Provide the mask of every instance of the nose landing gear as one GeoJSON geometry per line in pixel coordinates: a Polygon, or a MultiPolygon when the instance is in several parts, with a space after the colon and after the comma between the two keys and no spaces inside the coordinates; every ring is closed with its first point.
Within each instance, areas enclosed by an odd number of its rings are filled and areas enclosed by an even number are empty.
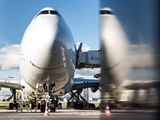
{"type": "Polygon", "coordinates": [[[51,95],[54,85],[55,84],[47,85],[49,84],[44,84],[43,87],[45,92],[45,96],[43,100],[41,100],[40,110],[41,112],[45,112],[45,105],[49,104],[48,105],[50,106],[48,106],[50,110],[50,112],[56,112],[56,108],[58,105],[58,97],[55,98],[52,94],[51,95]]]}

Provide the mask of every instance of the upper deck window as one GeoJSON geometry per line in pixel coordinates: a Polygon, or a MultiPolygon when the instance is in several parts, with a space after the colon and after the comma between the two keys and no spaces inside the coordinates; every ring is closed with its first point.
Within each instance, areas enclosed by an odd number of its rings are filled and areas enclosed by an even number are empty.
{"type": "Polygon", "coordinates": [[[112,15],[112,12],[107,10],[101,10],[100,13],[101,15],[105,14],[109,14],[112,15]]]}

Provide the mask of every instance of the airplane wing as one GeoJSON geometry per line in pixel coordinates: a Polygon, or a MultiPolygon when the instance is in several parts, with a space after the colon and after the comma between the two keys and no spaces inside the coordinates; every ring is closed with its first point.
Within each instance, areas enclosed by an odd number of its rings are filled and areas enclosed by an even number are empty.
{"type": "Polygon", "coordinates": [[[91,79],[77,78],[73,78],[73,82],[74,82],[72,89],[73,90],[81,89],[86,88],[97,88],[98,89],[100,85],[100,80],[95,79],[91,79]]]}
{"type": "MultiPolygon", "coordinates": [[[[76,90],[86,88],[92,88],[90,89],[94,92],[98,90],[100,85],[100,80],[95,79],[91,79],[77,78],[73,78],[73,83],[72,90],[76,90]]],[[[21,79],[19,78],[8,78],[6,79],[0,79],[0,87],[3,87],[13,89],[19,89],[21,88],[21,84],[20,83],[21,79]]]]}
{"type": "Polygon", "coordinates": [[[6,79],[0,79],[0,87],[2,87],[14,89],[20,89],[21,88],[21,84],[20,83],[21,79],[19,78],[8,78],[6,79]]]}

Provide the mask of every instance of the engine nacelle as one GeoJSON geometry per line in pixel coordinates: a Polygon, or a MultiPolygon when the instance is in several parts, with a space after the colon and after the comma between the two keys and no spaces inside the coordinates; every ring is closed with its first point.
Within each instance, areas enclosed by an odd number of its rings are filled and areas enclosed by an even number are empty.
{"type": "Polygon", "coordinates": [[[98,87],[91,87],[91,91],[94,93],[100,88],[98,87]]]}

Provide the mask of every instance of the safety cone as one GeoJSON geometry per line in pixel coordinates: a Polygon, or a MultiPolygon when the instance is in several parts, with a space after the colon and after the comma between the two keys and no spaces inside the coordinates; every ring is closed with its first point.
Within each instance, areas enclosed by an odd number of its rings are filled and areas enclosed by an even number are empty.
{"type": "Polygon", "coordinates": [[[107,103],[106,108],[105,114],[106,113],[105,115],[107,116],[111,116],[111,115],[108,104],[107,103]]]}
{"type": "Polygon", "coordinates": [[[48,110],[48,104],[46,103],[45,113],[44,116],[50,116],[48,110]]]}

